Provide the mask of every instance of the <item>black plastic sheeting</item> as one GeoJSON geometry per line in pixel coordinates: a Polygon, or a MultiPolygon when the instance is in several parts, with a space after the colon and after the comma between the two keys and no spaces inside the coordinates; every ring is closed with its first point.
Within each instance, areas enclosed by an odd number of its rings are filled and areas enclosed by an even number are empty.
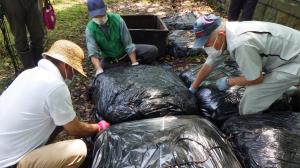
{"type": "MultiPolygon", "coordinates": [[[[214,70],[206,79],[202,84],[199,89],[196,95],[198,102],[201,115],[212,120],[215,124],[220,124],[230,117],[238,115],[238,106],[241,99],[243,95],[245,88],[237,86],[232,87],[224,92],[225,91],[219,91],[216,86],[215,83],[217,79],[227,76],[238,76],[241,74],[238,70],[237,64],[233,61],[229,61],[225,64],[221,65],[214,69],[214,70]]],[[[187,71],[182,73],[180,76],[188,88],[194,80],[201,66],[199,66],[195,66],[187,71]]]]}
{"type": "Polygon", "coordinates": [[[168,38],[168,53],[172,56],[180,58],[185,57],[198,55],[205,54],[204,50],[200,48],[196,49],[192,48],[193,44],[195,40],[195,36],[193,32],[192,31],[194,22],[197,20],[197,15],[192,12],[186,12],[184,13],[179,13],[173,14],[162,19],[170,31],[168,38]]]}
{"type": "Polygon", "coordinates": [[[197,20],[197,16],[192,12],[188,12],[186,13],[178,13],[167,16],[163,18],[162,19],[164,23],[165,23],[169,30],[189,30],[193,29],[193,25],[196,20],[197,20]]]}
{"type": "MultiPolygon", "coordinates": [[[[238,68],[238,66],[236,62],[232,60],[228,60],[223,64],[222,64],[214,69],[214,70],[205,80],[202,85],[204,86],[208,86],[215,83],[216,80],[226,76],[240,76],[241,74],[241,73],[238,68]]],[[[190,86],[195,79],[198,72],[202,65],[202,64],[200,65],[195,65],[193,66],[189,69],[181,74],[180,77],[188,87],[190,86]]]]}
{"type": "Polygon", "coordinates": [[[140,66],[119,67],[110,69],[99,75],[97,77],[94,82],[93,90],[93,98],[96,108],[95,115],[98,120],[104,119],[111,123],[119,123],[121,122],[147,118],[159,117],[167,115],[198,114],[199,114],[196,98],[188,90],[188,89],[176,74],[168,70],[158,67],[146,65],[138,65],[140,66]]]}
{"type": "Polygon", "coordinates": [[[222,128],[230,138],[236,153],[246,168],[276,167],[277,168],[300,168],[300,145],[299,141],[300,137],[300,113],[282,112],[278,114],[273,114],[253,115],[237,117],[227,120],[222,128]]]}
{"type": "MultiPolygon", "coordinates": [[[[220,125],[226,120],[231,117],[239,115],[238,112],[238,107],[246,87],[234,86],[225,91],[219,91],[215,84],[216,80],[226,76],[228,77],[233,76],[238,76],[242,73],[238,70],[238,66],[235,61],[229,60],[223,64],[214,69],[214,70],[205,80],[200,87],[196,95],[198,101],[200,113],[203,116],[212,120],[215,124],[220,125]]],[[[284,95],[271,105],[271,107],[266,111],[288,111],[293,109],[291,103],[292,100],[290,96],[284,95]]],[[[201,65],[191,67],[188,71],[182,73],[180,76],[185,83],[188,88],[194,80],[201,65]]]]}
{"type": "Polygon", "coordinates": [[[300,95],[296,95],[292,96],[291,105],[292,103],[293,111],[300,112],[300,95]]]}
{"type": "Polygon", "coordinates": [[[204,55],[205,53],[203,49],[202,48],[196,49],[192,48],[193,44],[195,40],[195,36],[192,31],[182,30],[174,30],[169,33],[168,40],[168,53],[172,56],[182,58],[182,57],[193,56],[202,54],[204,55]]]}
{"type": "Polygon", "coordinates": [[[143,120],[124,123],[113,125],[106,131],[98,136],[95,142],[93,154],[93,168],[122,168],[126,167],[145,168],[176,168],[174,167],[183,168],[187,167],[194,168],[239,168],[241,167],[239,162],[232,151],[232,149],[228,142],[222,137],[222,133],[208,121],[197,116],[169,116],[165,117],[143,120]]]}

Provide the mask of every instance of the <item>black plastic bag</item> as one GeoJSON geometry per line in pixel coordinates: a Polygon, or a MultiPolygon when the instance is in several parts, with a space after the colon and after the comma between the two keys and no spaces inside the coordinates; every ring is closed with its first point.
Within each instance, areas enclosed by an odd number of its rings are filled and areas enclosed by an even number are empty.
{"type": "Polygon", "coordinates": [[[175,31],[171,31],[168,37],[168,51],[171,56],[182,58],[182,57],[193,56],[203,54],[205,54],[204,50],[201,48],[196,49],[192,47],[195,40],[195,35],[191,32],[193,31],[179,30],[173,30],[175,31]]]}
{"type": "Polygon", "coordinates": [[[300,95],[296,95],[292,96],[291,105],[292,103],[293,111],[300,112],[300,95]]]}
{"type": "Polygon", "coordinates": [[[252,115],[236,117],[230,119],[225,122],[222,130],[229,136],[237,155],[246,168],[274,167],[279,168],[300,168],[300,145],[299,141],[300,137],[300,113],[282,112],[275,114],[252,115]]]}
{"type": "Polygon", "coordinates": [[[180,78],[170,71],[159,67],[144,65],[138,65],[140,66],[119,67],[110,69],[101,74],[95,79],[93,89],[94,87],[93,99],[95,103],[96,111],[96,117],[99,121],[102,118],[111,123],[117,123],[146,118],[158,117],[168,115],[198,114],[199,112],[195,96],[191,94],[180,79],[180,78]]]}
{"type": "Polygon", "coordinates": [[[183,168],[187,167],[196,168],[239,168],[241,167],[239,162],[232,151],[231,147],[223,137],[222,133],[208,121],[197,116],[170,116],[158,118],[150,119],[129,122],[113,125],[106,131],[98,136],[95,142],[93,154],[93,168],[122,168],[126,167],[145,168],[176,168],[174,167],[183,168]]]}
{"type": "MultiPolygon", "coordinates": [[[[236,63],[233,61],[227,61],[226,64],[221,65],[214,69],[214,70],[205,80],[200,87],[196,95],[198,102],[201,115],[212,120],[216,124],[221,124],[227,119],[233,116],[238,115],[238,106],[241,98],[242,98],[245,88],[243,87],[235,86],[225,91],[219,91],[215,84],[216,80],[226,76],[228,77],[233,76],[238,76],[241,74],[236,63]]],[[[180,76],[185,83],[188,88],[194,80],[201,66],[199,66],[195,66],[180,75],[180,76]]]]}
{"type": "MultiPolygon", "coordinates": [[[[209,74],[209,75],[205,80],[202,85],[204,86],[208,86],[215,83],[216,80],[226,76],[228,77],[231,76],[240,76],[241,74],[241,73],[238,68],[238,66],[236,62],[232,60],[228,60],[223,64],[222,64],[215,68],[213,72],[209,74]]],[[[196,65],[192,67],[188,70],[184,72],[180,75],[180,78],[183,80],[187,87],[189,87],[195,79],[198,72],[202,66],[202,64],[200,65],[196,65]]]]}
{"type": "Polygon", "coordinates": [[[197,16],[192,12],[188,12],[186,13],[177,13],[167,16],[163,18],[162,19],[164,23],[165,23],[169,30],[189,30],[193,29],[193,25],[196,20],[197,20],[197,16]]]}

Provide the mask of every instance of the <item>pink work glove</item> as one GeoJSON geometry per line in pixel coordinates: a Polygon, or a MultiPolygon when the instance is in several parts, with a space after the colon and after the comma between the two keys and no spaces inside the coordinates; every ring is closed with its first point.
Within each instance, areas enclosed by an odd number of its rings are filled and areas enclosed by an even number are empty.
{"type": "Polygon", "coordinates": [[[102,131],[106,129],[110,126],[110,123],[109,123],[104,120],[100,120],[102,121],[98,122],[99,131],[102,131]]]}

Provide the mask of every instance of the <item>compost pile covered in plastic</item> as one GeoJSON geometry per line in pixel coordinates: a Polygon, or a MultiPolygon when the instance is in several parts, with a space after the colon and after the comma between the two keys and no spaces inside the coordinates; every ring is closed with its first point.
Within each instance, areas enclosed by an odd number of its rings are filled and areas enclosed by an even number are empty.
{"type": "MultiPolygon", "coordinates": [[[[200,110],[201,115],[210,119],[217,124],[221,124],[230,117],[238,115],[238,107],[246,87],[234,86],[225,91],[220,91],[216,86],[216,81],[221,78],[227,76],[227,77],[236,76],[240,76],[241,74],[235,61],[227,60],[225,63],[215,68],[213,72],[209,74],[209,75],[201,85],[196,95],[198,102],[200,110]]],[[[287,111],[292,109],[292,105],[290,103],[292,100],[290,96],[284,95],[272,104],[268,111],[287,111]]],[[[202,65],[198,65],[191,68],[187,71],[182,73],[180,76],[188,88],[194,80],[198,72],[202,65]]]]}
{"type": "Polygon", "coordinates": [[[173,30],[175,31],[170,31],[168,38],[169,43],[168,44],[168,51],[171,56],[178,57],[182,57],[193,56],[206,53],[205,52],[202,48],[198,48],[198,49],[193,48],[193,44],[195,40],[195,36],[193,32],[192,31],[182,30],[173,30]]]}
{"type": "Polygon", "coordinates": [[[222,136],[221,132],[208,121],[197,116],[170,116],[158,118],[149,119],[118,124],[112,126],[106,131],[98,136],[94,146],[93,159],[93,167],[118,168],[130,167],[145,168],[161,168],[182,167],[205,168],[237,168],[241,167],[239,162],[233,153],[231,148],[222,136]]]}
{"type": "Polygon", "coordinates": [[[165,23],[169,30],[189,30],[193,29],[193,25],[196,20],[197,20],[197,16],[192,12],[186,12],[184,13],[177,13],[169,15],[163,18],[162,19],[164,23],[165,23]]]}
{"type": "Polygon", "coordinates": [[[106,120],[111,123],[116,123],[138,119],[158,117],[166,115],[197,114],[199,110],[197,104],[196,98],[188,90],[180,78],[170,71],[159,67],[143,65],[138,65],[140,66],[120,67],[110,69],[99,75],[97,77],[94,82],[93,90],[93,98],[96,108],[95,112],[98,119],[104,118],[106,120]]]}
{"type": "Polygon", "coordinates": [[[279,114],[269,114],[235,117],[226,121],[223,127],[223,129],[230,138],[237,155],[246,167],[256,168],[259,167],[293,168],[300,167],[300,145],[299,141],[300,137],[300,113],[282,112],[279,114]]]}
{"type": "Polygon", "coordinates": [[[192,31],[194,22],[197,20],[197,16],[192,12],[188,12],[184,13],[178,13],[170,15],[162,19],[170,31],[168,38],[168,53],[172,56],[181,58],[182,57],[192,56],[202,54],[206,53],[200,48],[198,49],[192,48],[193,44],[195,40],[195,36],[193,32],[192,31]]]}
{"type": "MultiPolygon", "coordinates": [[[[200,87],[196,95],[199,104],[200,112],[202,115],[211,119],[218,123],[220,123],[232,116],[238,115],[238,106],[241,98],[242,98],[245,88],[237,86],[232,87],[224,92],[225,91],[219,91],[215,83],[217,79],[227,76],[238,76],[241,74],[236,63],[232,61],[229,61],[225,64],[221,65],[214,69],[214,70],[205,80],[200,87]]],[[[187,71],[182,73],[180,76],[187,86],[189,87],[194,80],[201,66],[201,65],[193,67],[187,71]]]]}
{"type": "Polygon", "coordinates": [[[294,111],[300,112],[300,95],[294,95],[296,96],[292,96],[291,104],[293,108],[293,112],[294,111]]]}

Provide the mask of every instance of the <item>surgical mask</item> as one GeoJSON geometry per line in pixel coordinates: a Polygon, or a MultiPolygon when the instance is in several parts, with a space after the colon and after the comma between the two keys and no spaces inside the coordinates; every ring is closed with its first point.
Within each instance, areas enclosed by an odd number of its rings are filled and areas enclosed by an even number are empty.
{"type": "Polygon", "coordinates": [[[65,70],[66,78],[64,80],[67,86],[71,86],[69,85],[73,82],[74,76],[74,71],[72,67],[72,72],[73,76],[72,79],[68,79],[67,74],[66,66],[65,65],[65,70]]]}
{"type": "Polygon", "coordinates": [[[217,40],[216,38],[212,46],[210,47],[204,47],[204,49],[208,56],[215,57],[217,57],[221,55],[222,53],[222,49],[224,45],[224,41],[222,44],[220,50],[215,49],[215,47],[214,47],[217,40]]]}
{"type": "Polygon", "coordinates": [[[99,18],[93,18],[92,20],[99,25],[105,25],[107,23],[108,19],[107,15],[104,16],[99,18]]]}

